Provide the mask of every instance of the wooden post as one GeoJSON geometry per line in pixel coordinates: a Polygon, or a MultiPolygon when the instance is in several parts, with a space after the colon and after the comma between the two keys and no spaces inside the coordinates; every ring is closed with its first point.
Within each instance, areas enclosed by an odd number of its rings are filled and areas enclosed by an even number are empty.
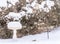
{"type": "Polygon", "coordinates": [[[49,29],[47,27],[47,37],[49,40],[49,29]]]}

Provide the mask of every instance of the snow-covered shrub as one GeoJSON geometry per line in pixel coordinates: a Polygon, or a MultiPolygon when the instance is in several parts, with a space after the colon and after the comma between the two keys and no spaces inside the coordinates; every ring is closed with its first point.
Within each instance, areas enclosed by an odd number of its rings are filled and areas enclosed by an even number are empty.
{"type": "MultiPolygon", "coordinates": [[[[54,1],[50,1],[50,0],[41,0],[41,2],[40,3],[38,3],[38,0],[19,0],[19,1],[24,1],[25,3],[23,6],[22,2],[21,3],[20,2],[17,2],[14,4],[11,2],[13,4],[12,6],[4,9],[3,8],[1,14],[2,16],[4,15],[4,17],[6,20],[5,20],[7,25],[9,22],[18,22],[21,23],[22,26],[22,29],[21,30],[18,30],[17,35],[18,37],[24,36],[29,34],[37,34],[38,33],[46,32],[48,28],[50,32],[52,30],[51,27],[54,28],[55,26],[59,26],[60,25],[60,21],[59,20],[60,20],[60,15],[58,14],[57,9],[58,6],[57,7],[54,1]],[[50,29],[51,29],[51,30],[50,29]]],[[[1,22],[1,21],[0,21],[1,22]]],[[[3,21],[2,21],[3,22],[3,21]]],[[[4,23],[3,23],[4,24],[4,23]]]]}

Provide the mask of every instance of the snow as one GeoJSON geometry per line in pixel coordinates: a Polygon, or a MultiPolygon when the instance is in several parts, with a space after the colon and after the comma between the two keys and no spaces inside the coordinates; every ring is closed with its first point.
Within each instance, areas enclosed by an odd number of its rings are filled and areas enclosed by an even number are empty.
{"type": "Polygon", "coordinates": [[[37,1],[38,0],[34,0],[31,4],[32,8],[33,7],[36,5],[37,1]]]}
{"type": "Polygon", "coordinates": [[[7,2],[6,4],[7,0],[1,0],[3,1],[0,0],[0,7],[6,7],[7,6],[7,2]]]}
{"type": "Polygon", "coordinates": [[[59,35],[60,31],[60,27],[56,28],[54,28],[56,29],[50,32],[49,33],[49,40],[47,37],[47,32],[39,34],[33,35],[23,36],[25,37],[14,39],[0,39],[0,43],[3,44],[21,44],[19,43],[24,44],[60,44],[60,33],[59,35]],[[32,41],[35,40],[37,41],[32,41]]]}
{"type": "MultiPolygon", "coordinates": [[[[46,0],[42,2],[40,3],[42,4],[38,4],[37,1],[38,0],[34,0],[31,4],[27,4],[26,7],[31,8],[29,7],[33,7],[35,9],[42,11],[43,9],[43,11],[48,13],[51,9],[52,6],[53,8],[54,4],[55,6],[54,1],[46,0]],[[45,7],[45,5],[46,3],[47,7],[45,7]]],[[[32,11],[32,9],[28,10],[27,8],[28,12],[32,11]]],[[[27,2],[29,3],[29,0],[27,2]]]]}
{"type": "Polygon", "coordinates": [[[14,21],[10,22],[7,24],[8,29],[14,30],[17,29],[15,30],[20,29],[22,28],[22,24],[19,23],[21,22],[15,22],[17,21],[13,22],[14,21]]]}
{"type": "Polygon", "coordinates": [[[35,0],[26,0],[27,3],[30,3],[34,1],[35,0]]]}
{"type": "MultiPolygon", "coordinates": [[[[23,9],[27,10],[26,14],[27,13],[28,14],[32,14],[33,12],[33,8],[34,8],[36,4],[37,0],[33,0],[33,1],[30,5],[30,1],[32,0],[27,0],[25,1],[29,3],[25,5],[27,6],[23,9]],[[31,9],[31,7],[32,7],[32,8],[31,9]]],[[[37,8],[35,8],[35,9],[36,9],[37,8]]]]}
{"type": "Polygon", "coordinates": [[[31,1],[27,0],[25,1],[29,3],[31,1]]]}
{"type": "Polygon", "coordinates": [[[50,40],[60,40],[60,34],[59,36],[60,31],[60,27],[57,27],[59,28],[55,28],[57,29],[51,32],[50,33],[50,40]]]}
{"type": "Polygon", "coordinates": [[[27,11],[26,13],[28,14],[29,13],[33,13],[33,12],[32,8],[28,7],[27,9],[26,7],[27,11]]]}
{"type": "MultiPolygon", "coordinates": [[[[0,7],[7,7],[7,1],[7,0],[0,0],[0,7]]],[[[11,2],[14,6],[17,1],[18,3],[18,0],[8,0],[10,2],[11,2]]]]}
{"type": "Polygon", "coordinates": [[[51,7],[54,6],[54,1],[46,0],[47,1],[43,1],[41,4],[41,8],[46,12],[50,12],[48,11],[51,10],[51,7]],[[44,7],[46,3],[47,7],[44,7]]]}
{"type": "Polygon", "coordinates": [[[20,20],[18,19],[26,15],[24,11],[19,12],[21,13],[10,12],[8,15],[4,16],[8,18],[8,19],[13,18],[15,20],[20,20]]]}
{"type": "Polygon", "coordinates": [[[9,0],[7,1],[11,2],[14,6],[16,2],[19,2],[19,0],[9,0]]]}

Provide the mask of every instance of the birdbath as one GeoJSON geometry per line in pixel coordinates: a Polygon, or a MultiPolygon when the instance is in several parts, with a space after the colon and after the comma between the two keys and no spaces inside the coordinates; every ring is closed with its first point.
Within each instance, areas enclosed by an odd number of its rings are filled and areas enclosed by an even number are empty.
{"type": "Polygon", "coordinates": [[[13,30],[13,39],[16,39],[17,37],[16,32],[17,34],[17,30],[22,28],[22,24],[19,23],[21,22],[15,22],[17,21],[13,22],[9,22],[7,25],[7,28],[11,30],[13,30]]]}

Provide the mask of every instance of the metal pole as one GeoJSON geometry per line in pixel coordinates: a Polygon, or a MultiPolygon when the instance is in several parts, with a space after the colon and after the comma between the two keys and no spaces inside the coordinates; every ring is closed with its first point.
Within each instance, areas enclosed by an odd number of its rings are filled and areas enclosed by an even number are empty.
{"type": "Polygon", "coordinates": [[[49,40],[49,29],[47,29],[47,37],[49,40]]]}

